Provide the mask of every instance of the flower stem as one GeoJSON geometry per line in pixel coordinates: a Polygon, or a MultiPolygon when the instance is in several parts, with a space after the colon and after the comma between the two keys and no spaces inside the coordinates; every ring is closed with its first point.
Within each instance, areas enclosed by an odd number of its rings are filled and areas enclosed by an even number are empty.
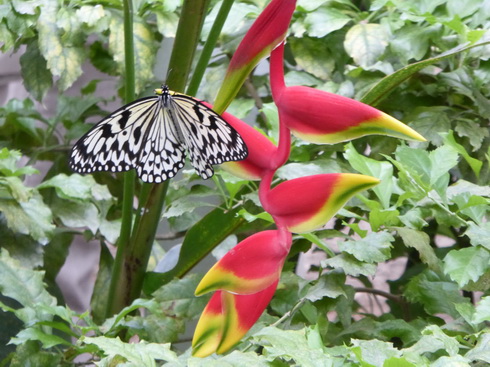
{"type": "MultiPolygon", "coordinates": [[[[130,245],[130,240],[132,224],[135,177],[135,173],[132,169],[124,174],[124,181],[121,228],[119,238],[117,244],[117,251],[115,260],[113,265],[108,297],[108,302],[106,308],[106,316],[109,316],[123,308],[125,306],[124,295],[119,289],[126,289],[127,284],[127,280],[122,276],[124,272],[123,265],[125,261],[125,254],[127,249],[130,245]]],[[[128,103],[135,99],[135,75],[134,52],[133,25],[133,15],[132,0],[123,0],[124,12],[124,36],[125,58],[125,102],[128,103]]]]}
{"type": "MultiPolygon", "coordinates": [[[[169,180],[161,184],[143,184],[139,198],[140,204],[133,228],[132,234],[127,242],[118,251],[116,258],[116,264],[111,283],[111,288],[106,316],[109,316],[118,312],[126,306],[130,305],[133,300],[140,297],[148,262],[164,204],[169,180]]],[[[167,82],[172,89],[183,90],[187,79],[196,47],[209,0],[186,0],[183,5],[169,67],[170,73],[167,82]]],[[[124,17],[132,15],[132,11],[126,12],[124,17]]],[[[132,0],[125,0],[125,5],[130,4],[132,0]]],[[[134,85],[134,67],[133,69],[133,87],[134,85]]]]}
{"type": "Polygon", "coordinates": [[[209,33],[208,38],[203,48],[192,77],[188,87],[186,93],[192,96],[196,95],[206,69],[217,41],[230,10],[233,4],[234,0],[224,0],[221,6],[214,23],[209,33]]]}

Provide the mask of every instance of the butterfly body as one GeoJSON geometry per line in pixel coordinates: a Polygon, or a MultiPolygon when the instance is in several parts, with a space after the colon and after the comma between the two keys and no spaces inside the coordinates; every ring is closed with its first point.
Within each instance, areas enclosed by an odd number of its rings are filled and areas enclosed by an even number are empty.
{"type": "Polygon", "coordinates": [[[186,154],[188,152],[191,163],[201,177],[207,179],[214,174],[212,165],[245,159],[248,154],[247,147],[238,133],[219,115],[201,102],[189,96],[171,91],[165,85],[155,90],[155,96],[142,98],[122,107],[103,119],[84,135],[73,147],[69,164],[74,172],[87,173],[98,171],[120,172],[136,169],[138,175],[144,182],[159,183],[171,178],[184,166],[186,154]]]}

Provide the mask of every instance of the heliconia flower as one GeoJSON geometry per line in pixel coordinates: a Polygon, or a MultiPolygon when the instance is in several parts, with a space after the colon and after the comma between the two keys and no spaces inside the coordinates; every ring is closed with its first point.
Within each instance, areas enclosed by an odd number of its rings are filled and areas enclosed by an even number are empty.
{"type": "Polygon", "coordinates": [[[216,98],[215,105],[215,110],[219,113],[223,112],[236,95],[238,91],[249,74],[262,58],[267,57],[274,48],[285,39],[290,21],[296,6],[296,0],[272,0],[255,21],[239,45],[231,60],[224,80],[216,98]]]}
{"type": "Polygon", "coordinates": [[[198,357],[205,357],[215,352],[219,354],[224,353],[236,344],[247,332],[251,328],[261,315],[272,298],[278,283],[278,279],[266,288],[256,293],[248,295],[240,295],[234,294],[224,291],[217,291],[212,297],[203,312],[197,324],[192,342],[193,356],[198,357]]]}
{"type": "Polygon", "coordinates": [[[272,158],[277,154],[277,147],[265,136],[255,129],[231,114],[226,112],[221,115],[241,136],[248,148],[248,155],[246,159],[239,161],[222,163],[221,167],[238,177],[249,180],[260,180],[263,176],[265,171],[271,169],[274,161],[272,158]]]}
{"type": "Polygon", "coordinates": [[[249,237],[242,241],[233,248],[212,267],[203,278],[197,287],[195,293],[198,296],[211,291],[218,290],[225,290],[229,292],[240,294],[250,294],[258,292],[268,287],[279,278],[283,265],[290,248],[292,241],[291,235],[289,232],[277,230],[270,230],[257,233],[249,237]]]}
{"type": "Polygon", "coordinates": [[[300,86],[285,87],[283,60],[284,44],[280,44],[271,54],[270,70],[271,86],[274,101],[278,108],[281,122],[287,126],[296,137],[309,142],[323,144],[332,144],[350,140],[371,134],[386,135],[410,140],[427,141],[421,135],[406,125],[389,115],[361,102],[342,96],[308,87],[300,86]]]}
{"type": "Polygon", "coordinates": [[[353,196],[357,193],[377,185],[379,180],[373,177],[358,174],[342,173],[333,173],[308,176],[290,180],[279,184],[261,197],[262,204],[265,210],[272,215],[277,225],[286,227],[291,233],[305,233],[320,228],[353,196]]]}

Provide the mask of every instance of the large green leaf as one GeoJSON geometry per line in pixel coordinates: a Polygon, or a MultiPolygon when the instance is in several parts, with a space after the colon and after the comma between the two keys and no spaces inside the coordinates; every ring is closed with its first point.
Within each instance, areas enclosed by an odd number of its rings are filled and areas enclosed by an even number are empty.
{"type": "Polygon", "coordinates": [[[436,57],[431,58],[411,64],[398,70],[394,73],[387,76],[380,81],[361,98],[361,102],[374,106],[378,104],[392,92],[396,87],[416,73],[428,66],[450,57],[474,48],[484,46],[490,44],[490,42],[483,42],[472,45],[460,45],[436,57]]]}

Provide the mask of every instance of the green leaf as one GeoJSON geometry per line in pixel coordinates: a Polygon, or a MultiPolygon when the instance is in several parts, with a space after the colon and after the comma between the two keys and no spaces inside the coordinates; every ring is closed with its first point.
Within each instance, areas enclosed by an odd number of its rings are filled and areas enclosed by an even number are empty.
{"type": "Polygon", "coordinates": [[[72,344],[66,340],[58,336],[47,333],[42,330],[38,328],[27,328],[20,331],[16,336],[17,337],[12,338],[10,342],[17,345],[23,344],[30,340],[34,341],[38,341],[42,343],[43,347],[47,349],[53,347],[57,345],[64,345],[71,346],[72,344]]]}
{"type": "Polygon", "coordinates": [[[470,238],[471,245],[475,246],[480,245],[484,247],[488,250],[490,250],[490,222],[486,222],[479,225],[472,222],[468,222],[468,228],[464,234],[470,238]]]}
{"type": "Polygon", "coordinates": [[[489,270],[490,254],[488,250],[479,246],[455,250],[451,250],[444,259],[444,272],[450,276],[452,280],[456,281],[462,288],[471,281],[476,282],[485,272],[489,270]]]}
{"type": "Polygon", "coordinates": [[[65,226],[78,228],[83,227],[88,227],[92,233],[96,233],[100,225],[99,211],[93,203],[83,202],[74,202],[58,201],[52,206],[53,214],[56,216],[61,219],[61,220],[65,226]]]}
{"type": "Polygon", "coordinates": [[[344,43],[345,50],[353,58],[355,63],[365,69],[367,69],[376,63],[381,55],[383,54],[388,44],[388,33],[382,25],[369,23],[361,23],[355,25],[347,32],[344,43]]]}
{"type": "Polygon", "coordinates": [[[115,356],[121,356],[126,361],[125,366],[148,366],[146,367],[156,366],[155,360],[161,360],[171,362],[177,361],[176,353],[170,350],[170,344],[163,344],[149,343],[143,340],[138,343],[124,343],[118,338],[109,338],[100,336],[102,337],[84,337],[81,341],[85,344],[92,344],[98,347],[107,357],[101,360],[100,364],[105,360],[110,360],[115,356]]]}
{"type": "Polygon", "coordinates": [[[341,242],[339,244],[339,249],[352,255],[358,260],[369,263],[376,263],[386,261],[390,256],[391,244],[394,240],[393,236],[387,232],[371,232],[365,237],[358,240],[341,242]]]}
{"type": "Polygon", "coordinates": [[[37,28],[39,33],[39,48],[44,58],[47,62],[48,68],[53,75],[59,77],[58,83],[61,90],[65,90],[72,85],[75,80],[82,74],[82,70],[81,66],[85,57],[83,48],[70,46],[63,43],[59,34],[59,30],[56,24],[57,14],[59,7],[57,0],[50,0],[44,2],[37,24],[37,28]]]}
{"type": "Polygon", "coordinates": [[[366,93],[361,99],[362,102],[373,106],[378,104],[391,93],[393,89],[394,89],[403,82],[419,71],[430,65],[460,53],[471,49],[471,48],[484,46],[490,43],[490,42],[482,42],[470,46],[464,45],[460,45],[436,57],[431,58],[415,63],[411,64],[396,71],[396,72],[385,77],[366,93]]]}
{"type": "Polygon", "coordinates": [[[237,210],[225,211],[221,208],[217,208],[205,216],[191,228],[188,230],[180,251],[179,260],[173,269],[164,273],[148,273],[145,279],[144,288],[145,293],[150,294],[162,285],[176,277],[180,277],[186,273],[209,252],[226,238],[244,222],[243,218],[237,216],[237,210]]]}
{"type": "Polygon", "coordinates": [[[422,304],[427,313],[434,315],[440,313],[448,314],[456,319],[459,315],[454,305],[458,303],[469,303],[468,298],[463,297],[460,293],[460,289],[456,283],[448,281],[436,273],[428,270],[425,271],[411,278],[404,293],[407,298],[412,302],[418,302],[422,304]]]}
{"type": "Polygon", "coordinates": [[[367,363],[371,366],[383,366],[384,361],[389,358],[401,356],[401,352],[397,349],[393,347],[392,343],[375,340],[360,340],[354,339],[350,342],[352,342],[353,348],[360,348],[361,355],[360,362],[365,362],[362,364],[366,366],[364,363],[367,363]]]}
{"type": "Polygon", "coordinates": [[[47,66],[47,62],[41,54],[37,42],[29,42],[24,53],[20,58],[21,72],[25,87],[32,96],[38,101],[42,101],[48,91],[52,85],[52,75],[47,66]]]}
{"type": "Polygon", "coordinates": [[[319,278],[317,282],[310,288],[305,296],[306,299],[313,302],[323,299],[325,297],[332,298],[336,298],[342,296],[347,297],[347,296],[344,290],[345,276],[342,274],[330,272],[319,278]]]}
{"type": "Polygon", "coordinates": [[[349,16],[338,10],[332,7],[322,7],[307,14],[304,21],[304,25],[306,28],[307,32],[310,37],[314,37],[321,38],[336,30],[340,29],[346,25],[351,19],[349,16]]]}
{"type": "Polygon", "coordinates": [[[36,174],[40,172],[38,170],[30,166],[18,167],[17,163],[21,158],[21,153],[16,150],[10,150],[6,148],[2,148],[0,151],[0,172],[5,176],[16,176],[36,174]]]}
{"type": "Polygon", "coordinates": [[[10,365],[12,367],[39,366],[40,367],[55,366],[59,366],[62,362],[62,354],[57,352],[48,352],[41,349],[41,345],[37,342],[29,341],[21,345],[17,346],[16,350],[12,357],[10,365]]]}
{"type": "Polygon", "coordinates": [[[55,228],[52,222],[52,213],[50,208],[44,204],[42,197],[39,193],[33,192],[27,201],[18,202],[14,200],[0,200],[0,210],[6,218],[8,227],[13,231],[23,234],[29,235],[38,242],[44,245],[48,242],[55,228]]]}
{"type": "MultiPolygon", "coordinates": [[[[490,333],[487,332],[482,334],[478,337],[477,345],[472,349],[466,353],[465,357],[471,361],[480,361],[490,363],[490,333]]],[[[487,320],[490,318],[490,314],[489,313],[487,320]]]]}
{"type": "Polygon", "coordinates": [[[410,126],[431,142],[437,146],[441,145],[443,141],[441,134],[451,129],[451,118],[450,120],[451,109],[446,106],[433,106],[427,107],[417,107],[407,116],[406,120],[410,122],[410,126]]]}
{"type": "Polygon", "coordinates": [[[254,334],[251,339],[251,343],[263,346],[265,353],[269,358],[281,358],[287,361],[296,362],[292,364],[303,366],[331,366],[333,361],[331,356],[325,354],[322,347],[316,347],[309,342],[309,333],[313,332],[313,329],[288,330],[284,331],[273,327],[266,327],[254,334]]]}
{"type": "Polygon", "coordinates": [[[68,175],[61,173],[45,181],[38,186],[38,189],[49,188],[51,187],[56,189],[57,195],[61,198],[69,200],[75,200],[73,199],[84,200],[94,199],[97,200],[108,200],[112,198],[112,196],[106,186],[98,184],[95,180],[92,175],[86,175],[84,176],[77,174],[68,175]]]}
{"type": "Polygon", "coordinates": [[[390,200],[393,190],[393,166],[387,162],[382,162],[363,156],[356,151],[352,143],[346,144],[344,156],[349,162],[354,169],[363,174],[375,177],[381,180],[380,184],[379,184],[372,189],[379,199],[384,209],[388,209],[390,205],[390,200]]]}
{"type": "Polygon", "coordinates": [[[456,150],[465,160],[468,163],[475,174],[478,178],[483,163],[479,160],[474,158],[469,155],[464,147],[456,142],[452,130],[447,133],[441,133],[445,143],[449,146],[456,150]]]}
{"type": "Polygon", "coordinates": [[[305,37],[301,38],[291,38],[288,42],[295,56],[295,60],[299,67],[318,78],[325,80],[330,79],[330,74],[334,69],[335,65],[334,61],[331,57],[329,50],[324,45],[324,40],[305,37]]]}
{"type": "Polygon", "coordinates": [[[322,261],[321,264],[322,268],[331,267],[335,269],[339,268],[343,270],[347,275],[356,276],[363,275],[368,276],[373,275],[376,271],[376,265],[372,264],[364,263],[358,260],[353,256],[347,253],[343,253],[337,256],[322,261]]]}
{"type": "Polygon", "coordinates": [[[480,301],[476,307],[476,310],[474,315],[473,322],[477,324],[483,322],[488,322],[490,319],[490,296],[484,296],[486,297],[482,297],[480,301]]]}
{"type": "Polygon", "coordinates": [[[26,324],[32,324],[39,321],[51,319],[51,315],[45,312],[37,306],[42,305],[54,306],[57,300],[49,294],[45,289],[43,282],[44,272],[32,270],[21,265],[18,261],[11,258],[6,250],[2,249],[0,252],[0,292],[4,295],[18,301],[21,305],[30,310],[29,312],[18,312],[17,316],[23,320],[26,324]]]}
{"type": "Polygon", "coordinates": [[[421,261],[428,265],[430,269],[436,271],[440,270],[441,261],[437,257],[433,249],[430,245],[430,237],[426,233],[412,229],[404,227],[394,227],[394,228],[400,236],[407,247],[411,247],[416,249],[419,254],[421,261]]]}
{"type": "Polygon", "coordinates": [[[458,342],[456,338],[451,337],[444,333],[445,332],[435,325],[431,325],[422,330],[422,336],[418,342],[411,347],[406,350],[409,352],[413,352],[417,354],[421,354],[429,352],[434,353],[440,350],[443,350],[451,356],[457,355],[460,347],[458,342]]]}

